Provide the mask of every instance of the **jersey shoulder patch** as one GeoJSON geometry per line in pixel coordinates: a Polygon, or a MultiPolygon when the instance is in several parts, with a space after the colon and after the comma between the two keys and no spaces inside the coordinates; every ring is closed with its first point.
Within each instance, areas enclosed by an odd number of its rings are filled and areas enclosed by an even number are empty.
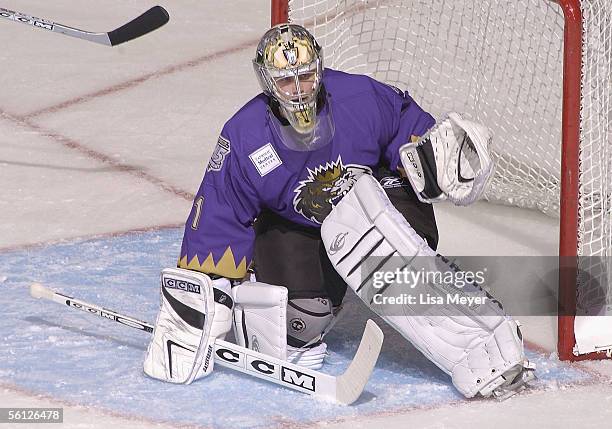
{"type": "Polygon", "coordinates": [[[231,145],[230,141],[222,136],[219,136],[217,143],[214,149],[212,154],[207,168],[207,172],[212,171],[219,171],[222,169],[225,159],[231,150],[231,145]]]}

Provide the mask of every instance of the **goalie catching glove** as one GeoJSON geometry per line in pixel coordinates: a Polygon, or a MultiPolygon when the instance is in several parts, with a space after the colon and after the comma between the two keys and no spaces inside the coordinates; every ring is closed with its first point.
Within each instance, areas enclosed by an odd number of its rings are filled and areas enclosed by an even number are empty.
{"type": "Polygon", "coordinates": [[[209,276],[203,273],[177,268],[166,268],[161,273],[161,305],[155,324],[153,338],[147,349],[144,365],[144,372],[151,377],[167,382],[188,384],[212,372],[214,360],[214,344],[217,337],[223,339],[226,333],[231,329],[233,301],[231,293],[229,280],[223,278],[212,281],[209,276]]]}
{"type": "Polygon", "coordinates": [[[448,199],[456,205],[468,205],[476,201],[482,195],[493,172],[494,165],[489,153],[492,135],[489,129],[479,124],[463,119],[458,113],[452,112],[443,120],[438,123],[417,141],[403,145],[400,149],[400,158],[407,177],[420,200],[427,203],[431,203],[448,199]]]}

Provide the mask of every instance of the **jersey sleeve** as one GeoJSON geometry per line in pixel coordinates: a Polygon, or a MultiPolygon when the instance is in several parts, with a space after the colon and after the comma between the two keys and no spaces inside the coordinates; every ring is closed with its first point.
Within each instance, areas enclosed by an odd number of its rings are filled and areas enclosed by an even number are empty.
{"type": "Polygon", "coordinates": [[[236,153],[232,152],[232,133],[230,128],[226,125],[213,152],[201,185],[195,197],[193,206],[186,223],[178,267],[185,268],[234,279],[243,278],[251,261],[255,236],[252,224],[260,209],[257,194],[240,167],[240,160],[236,153]]]}
{"type": "Polygon", "coordinates": [[[413,141],[427,132],[435,123],[435,119],[418,105],[407,92],[402,91],[395,87],[372,80],[376,96],[376,102],[380,115],[379,141],[385,159],[388,163],[391,171],[396,171],[400,163],[399,148],[406,143],[413,141]]]}

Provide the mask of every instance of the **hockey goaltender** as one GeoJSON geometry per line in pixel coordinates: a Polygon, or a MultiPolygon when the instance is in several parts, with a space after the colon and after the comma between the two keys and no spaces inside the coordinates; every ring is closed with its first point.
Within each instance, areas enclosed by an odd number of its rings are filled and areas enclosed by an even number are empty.
{"type": "Polygon", "coordinates": [[[501,305],[475,284],[455,285],[424,281],[411,288],[397,281],[374,288],[373,273],[397,269],[441,271],[458,269],[436,253],[438,235],[432,204],[445,199],[457,205],[468,205],[479,199],[494,169],[488,150],[493,136],[487,128],[453,112],[436,121],[404,91],[369,78],[323,67],[322,48],[304,27],[283,23],[264,33],[252,63],[262,91],[226,122],[214,150],[185,227],[178,268],[165,269],[162,274],[162,302],[144,364],[144,371],[153,378],[176,383],[189,383],[211,373],[210,345],[233,329],[237,344],[311,369],[323,366],[327,348],[324,338],[338,316],[347,287],[452,379],[453,384],[465,397],[510,395],[532,377],[533,371],[525,357],[519,324],[504,312],[501,305]],[[459,293],[466,299],[444,300],[435,311],[425,312],[408,302],[390,306],[373,304],[373,294],[395,298],[406,292],[434,297],[459,293]],[[185,291],[166,285],[184,280],[201,287],[185,291]]]}

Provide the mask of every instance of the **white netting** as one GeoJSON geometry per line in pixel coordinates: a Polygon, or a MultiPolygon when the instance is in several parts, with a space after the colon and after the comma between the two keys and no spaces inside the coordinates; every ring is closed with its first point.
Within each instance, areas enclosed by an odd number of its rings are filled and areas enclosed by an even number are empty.
{"type": "Polygon", "coordinates": [[[580,282],[578,290],[578,302],[579,312],[583,314],[612,314],[612,134],[612,105],[611,101],[612,85],[612,1],[608,0],[581,1],[581,8],[584,22],[583,29],[583,53],[581,107],[579,206],[578,253],[587,257],[580,260],[581,268],[587,273],[587,277],[596,281],[580,282]],[[606,295],[605,303],[596,297],[590,300],[593,284],[606,295]]]}
{"type": "Polygon", "coordinates": [[[549,214],[558,213],[562,92],[562,64],[563,16],[558,5],[543,0],[511,1],[433,0],[428,1],[390,0],[362,1],[358,0],[328,1],[296,0],[290,2],[291,21],[307,25],[323,46],[326,65],[341,70],[369,75],[407,90],[427,110],[437,117],[450,110],[463,112],[493,129],[497,147],[498,173],[487,196],[491,199],[525,207],[537,208],[549,214]]]}
{"type": "MultiPolygon", "coordinates": [[[[560,6],[551,0],[290,0],[290,21],[308,27],[324,48],[325,65],[349,72],[364,73],[407,90],[427,110],[437,117],[450,110],[463,112],[490,127],[495,134],[495,156],[499,166],[486,198],[493,201],[537,209],[555,217],[559,211],[564,17],[560,6]]],[[[581,5],[583,16],[583,80],[580,155],[579,254],[602,256],[602,260],[585,262],[590,273],[609,272],[608,260],[612,255],[611,197],[612,157],[611,104],[612,0],[582,0],[581,5]]],[[[608,305],[612,299],[612,293],[608,293],[608,305]]]]}

